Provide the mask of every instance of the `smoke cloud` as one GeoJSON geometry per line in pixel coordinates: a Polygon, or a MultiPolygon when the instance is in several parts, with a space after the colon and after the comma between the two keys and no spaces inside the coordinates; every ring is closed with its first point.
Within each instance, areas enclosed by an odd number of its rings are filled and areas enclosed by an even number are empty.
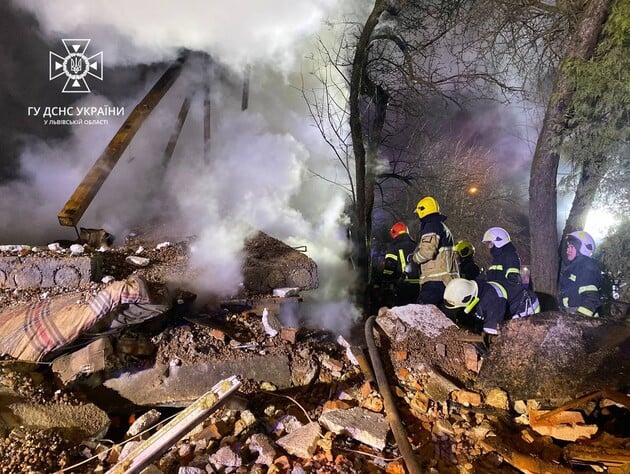
{"type": "MultiPolygon", "coordinates": [[[[61,38],[90,38],[93,52],[103,51],[105,76],[99,93],[86,94],[71,103],[75,106],[124,106],[127,115],[159,77],[168,62],[173,61],[183,48],[209,54],[210,64],[193,59],[138,132],[81,220],[82,227],[102,227],[121,237],[135,225],[159,215],[173,216],[186,235],[196,235],[191,261],[200,276],[193,285],[219,295],[231,295],[240,287],[243,240],[259,229],[291,245],[306,245],[310,256],[318,263],[321,287],[312,297],[328,300],[326,309],[308,311],[320,323],[343,332],[353,317],[347,302],[347,289],[353,277],[345,259],[347,243],[341,220],[347,196],[338,188],[310,172],[332,177],[340,174],[308,113],[300,92],[302,61],[327,17],[345,14],[339,8],[352,8],[352,4],[336,0],[248,2],[189,1],[184,4],[162,2],[107,0],[89,2],[21,0],[12,6],[30,13],[38,20],[29,26],[50,44],[41,53],[42,61],[47,61],[48,50],[60,49],[61,38]],[[165,173],[159,165],[183,99],[191,93],[192,104],[174,154],[165,173]],[[203,141],[203,88],[209,75],[212,121],[209,161],[205,163],[203,141]],[[242,72],[251,65],[249,108],[241,112],[242,72]],[[123,71],[125,75],[114,80],[123,88],[127,85],[131,93],[109,92],[108,75],[123,71]]],[[[4,199],[0,208],[6,230],[1,238],[12,243],[36,243],[74,236],[72,229],[59,227],[56,215],[119,128],[125,117],[110,117],[105,125],[70,127],[66,135],[52,139],[44,133],[29,136],[20,158],[22,179],[0,185],[4,199]]],[[[58,105],[40,98],[41,105],[58,105]]]]}

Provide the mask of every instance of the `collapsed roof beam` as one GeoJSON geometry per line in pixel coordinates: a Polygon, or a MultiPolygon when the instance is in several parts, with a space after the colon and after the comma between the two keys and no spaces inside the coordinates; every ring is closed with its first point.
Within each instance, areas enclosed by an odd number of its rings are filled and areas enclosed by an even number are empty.
{"type": "Polygon", "coordinates": [[[203,137],[204,141],[203,155],[204,161],[207,165],[210,161],[210,151],[211,129],[211,109],[210,86],[210,71],[211,65],[209,56],[205,56],[205,60],[204,62],[206,74],[204,87],[203,91],[204,97],[203,105],[204,113],[203,137]]]}
{"type": "Polygon", "coordinates": [[[79,185],[58,215],[59,222],[63,226],[76,226],[87,208],[112,170],[144,121],[168,91],[179,75],[186,58],[185,54],[169,67],[137,106],[133,110],[79,185]]]}
{"type": "Polygon", "coordinates": [[[191,95],[187,95],[182,103],[177,119],[174,130],[164,151],[163,158],[163,168],[166,169],[172,157],[188,113],[192,99],[191,95]]]}
{"type": "Polygon", "coordinates": [[[252,65],[248,64],[245,69],[244,74],[241,110],[243,111],[248,108],[249,94],[250,84],[251,70],[251,66],[252,65]]]}

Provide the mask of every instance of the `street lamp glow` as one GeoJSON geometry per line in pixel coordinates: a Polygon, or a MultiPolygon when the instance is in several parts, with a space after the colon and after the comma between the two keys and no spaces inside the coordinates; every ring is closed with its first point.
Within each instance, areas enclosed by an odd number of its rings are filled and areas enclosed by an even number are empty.
{"type": "Polygon", "coordinates": [[[476,194],[478,192],[478,188],[476,186],[472,186],[468,189],[468,193],[472,195],[476,194]]]}

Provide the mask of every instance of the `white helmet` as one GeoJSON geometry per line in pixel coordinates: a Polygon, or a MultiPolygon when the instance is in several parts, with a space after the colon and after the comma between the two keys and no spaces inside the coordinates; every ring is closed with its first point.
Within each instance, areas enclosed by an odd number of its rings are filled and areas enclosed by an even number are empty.
{"type": "Polygon", "coordinates": [[[477,296],[478,294],[478,286],[476,282],[462,278],[455,278],[447,284],[444,294],[445,306],[450,309],[459,308],[464,308],[466,313],[470,312],[479,300],[477,296]]]}
{"type": "Polygon", "coordinates": [[[486,231],[483,237],[482,242],[490,242],[494,244],[498,248],[502,247],[511,241],[509,233],[504,229],[500,227],[492,227],[486,231]]]}
{"type": "Polygon", "coordinates": [[[588,257],[591,257],[593,252],[596,247],[594,240],[591,235],[584,231],[575,231],[567,235],[567,241],[574,240],[575,244],[577,244],[575,240],[579,241],[579,247],[575,245],[579,252],[579,253],[588,257]]]}

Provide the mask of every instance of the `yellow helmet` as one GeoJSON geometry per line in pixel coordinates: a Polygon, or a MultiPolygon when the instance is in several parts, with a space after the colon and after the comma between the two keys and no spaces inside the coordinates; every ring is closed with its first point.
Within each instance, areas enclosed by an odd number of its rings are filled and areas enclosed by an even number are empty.
{"type": "Polygon", "coordinates": [[[465,308],[464,312],[468,314],[479,301],[478,294],[478,286],[476,282],[462,278],[455,278],[449,282],[446,286],[444,293],[445,306],[450,309],[461,308],[465,308]]]}
{"type": "Polygon", "coordinates": [[[463,258],[474,255],[475,249],[471,242],[465,240],[461,240],[455,245],[454,250],[463,258]]]}
{"type": "Polygon", "coordinates": [[[417,204],[415,211],[419,218],[421,219],[426,216],[431,214],[438,213],[440,211],[438,202],[435,198],[428,196],[421,199],[417,204]]]}

